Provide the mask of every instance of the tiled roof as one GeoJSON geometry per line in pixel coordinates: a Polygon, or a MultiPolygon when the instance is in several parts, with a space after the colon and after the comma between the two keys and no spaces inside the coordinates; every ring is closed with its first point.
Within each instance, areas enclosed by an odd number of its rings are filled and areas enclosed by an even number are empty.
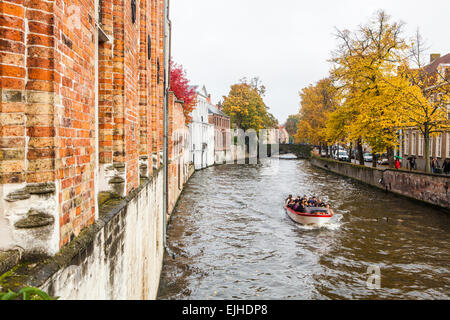
{"type": "Polygon", "coordinates": [[[209,105],[208,108],[208,112],[212,114],[216,114],[221,116],[228,117],[226,114],[214,106],[213,105],[209,105]]]}
{"type": "Polygon", "coordinates": [[[437,59],[430,64],[424,67],[425,71],[429,74],[433,74],[437,72],[437,69],[439,65],[444,64],[450,64],[450,53],[449,53],[437,59]]]}

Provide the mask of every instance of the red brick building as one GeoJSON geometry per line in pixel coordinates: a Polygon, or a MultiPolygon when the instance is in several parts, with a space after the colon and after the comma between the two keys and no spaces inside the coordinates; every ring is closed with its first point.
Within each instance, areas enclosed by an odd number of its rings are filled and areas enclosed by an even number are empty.
{"type": "Polygon", "coordinates": [[[230,117],[224,113],[217,107],[211,104],[210,98],[209,100],[208,113],[208,117],[209,123],[214,125],[215,138],[214,143],[215,163],[222,163],[226,158],[226,153],[230,151],[231,146],[230,145],[231,140],[230,135],[230,117]]]}
{"type": "Polygon", "coordinates": [[[168,207],[168,213],[172,212],[180,195],[184,185],[192,173],[193,167],[191,168],[190,156],[189,133],[189,129],[186,123],[183,107],[183,101],[178,100],[172,91],[169,94],[169,128],[168,135],[169,139],[168,166],[169,188],[168,207]]]}
{"type": "MultiPolygon", "coordinates": [[[[417,169],[425,171],[426,162],[425,155],[425,143],[423,133],[417,128],[409,128],[401,131],[401,144],[400,153],[404,158],[402,165],[405,167],[409,167],[409,162],[405,159],[411,156],[415,157],[417,169]]],[[[436,158],[441,168],[445,159],[450,159],[450,130],[442,130],[442,131],[430,137],[429,153],[431,158],[436,158]]],[[[450,82],[450,53],[443,56],[439,54],[432,54],[430,57],[430,64],[424,67],[424,71],[431,77],[439,75],[438,79],[441,77],[450,82]]],[[[442,121],[450,121],[450,105],[447,105],[447,118],[442,119],[442,121]]]]}
{"type": "Polygon", "coordinates": [[[104,193],[125,196],[140,186],[142,179],[149,178],[163,166],[164,82],[168,53],[168,40],[164,36],[169,30],[164,0],[61,0],[55,1],[33,0],[2,0],[0,43],[1,70],[0,145],[0,248],[19,246],[27,251],[53,254],[99,218],[97,195],[104,193]]]}

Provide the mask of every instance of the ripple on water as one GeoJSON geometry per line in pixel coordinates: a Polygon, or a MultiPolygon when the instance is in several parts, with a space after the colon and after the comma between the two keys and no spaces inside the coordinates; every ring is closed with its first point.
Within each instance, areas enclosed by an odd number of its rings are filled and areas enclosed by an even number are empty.
{"type": "Polygon", "coordinates": [[[438,211],[385,193],[313,167],[308,162],[300,160],[270,160],[258,165],[229,165],[213,167],[196,173],[185,187],[168,229],[168,245],[177,255],[175,259],[165,256],[159,294],[159,299],[412,299],[447,299],[450,291],[450,245],[449,238],[450,224],[448,216],[438,211]],[[336,213],[330,224],[321,228],[296,225],[282,209],[284,199],[288,194],[318,196],[330,204],[336,213]],[[381,290],[369,290],[366,285],[367,277],[366,271],[369,266],[379,266],[381,273],[381,290]]]}

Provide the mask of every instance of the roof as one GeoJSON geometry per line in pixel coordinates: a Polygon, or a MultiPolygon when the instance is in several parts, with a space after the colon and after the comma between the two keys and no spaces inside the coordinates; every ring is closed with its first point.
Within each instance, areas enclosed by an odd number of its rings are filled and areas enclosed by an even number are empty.
{"type": "Polygon", "coordinates": [[[221,116],[228,117],[228,118],[230,117],[216,107],[212,105],[209,105],[208,108],[208,113],[213,114],[219,115],[221,116]]]}
{"type": "Polygon", "coordinates": [[[200,90],[200,86],[197,85],[193,85],[188,87],[190,89],[194,89],[197,94],[203,96],[204,98],[208,98],[208,94],[209,95],[204,84],[200,90]]]}
{"type": "Polygon", "coordinates": [[[436,73],[439,66],[439,65],[444,64],[450,64],[450,53],[447,54],[435,60],[431,63],[428,65],[424,67],[424,69],[428,74],[432,74],[436,73]]]}

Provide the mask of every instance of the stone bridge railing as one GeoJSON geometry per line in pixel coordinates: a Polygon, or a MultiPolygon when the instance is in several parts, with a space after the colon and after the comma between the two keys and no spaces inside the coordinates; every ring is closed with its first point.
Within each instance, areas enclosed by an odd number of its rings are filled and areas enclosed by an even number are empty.
{"type": "Polygon", "coordinates": [[[280,144],[279,147],[279,154],[281,155],[290,153],[294,154],[300,159],[309,159],[311,155],[312,147],[311,145],[301,144],[280,144]]]}

